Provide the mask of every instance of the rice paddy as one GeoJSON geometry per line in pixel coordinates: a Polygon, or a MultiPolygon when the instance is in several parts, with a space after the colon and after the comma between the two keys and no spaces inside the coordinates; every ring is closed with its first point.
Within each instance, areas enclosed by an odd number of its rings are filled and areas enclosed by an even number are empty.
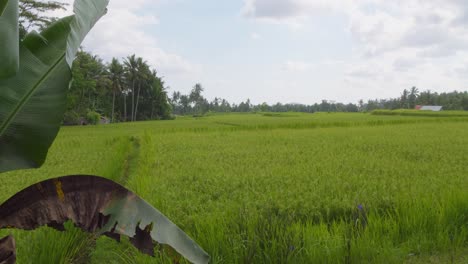
{"type": "MultiPolygon", "coordinates": [[[[63,127],[50,152],[46,164],[40,169],[0,174],[0,203],[21,189],[44,179],[73,174],[92,174],[111,178],[131,189],[161,211],[185,231],[210,254],[214,263],[468,263],[468,118],[461,115],[448,116],[421,116],[320,113],[312,114],[290,113],[258,113],[254,114],[215,114],[200,118],[182,117],[172,121],[142,122],[90,127],[63,127]]],[[[45,228],[31,232],[6,230],[0,231],[0,236],[13,232],[18,242],[18,263],[171,263],[171,257],[162,253],[154,258],[142,255],[126,241],[119,243],[106,238],[96,238],[69,225],[67,233],[45,228]]]]}

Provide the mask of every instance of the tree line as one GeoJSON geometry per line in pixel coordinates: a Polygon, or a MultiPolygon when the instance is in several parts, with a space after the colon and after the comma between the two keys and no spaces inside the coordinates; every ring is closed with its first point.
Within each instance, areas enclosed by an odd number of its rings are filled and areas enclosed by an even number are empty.
{"type": "Polygon", "coordinates": [[[205,98],[202,93],[204,89],[201,84],[196,84],[192,89],[189,94],[184,95],[177,91],[173,92],[170,101],[174,114],[179,115],[202,115],[208,112],[305,112],[309,113],[318,112],[358,112],[359,110],[358,106],[354,104],[349,104],[337,103],[333,101],[321,100],[323,101],[319,104],[308,105],[296,103],[290,103],[284,104],[279,102],[275,104],[270,105],[266,103],[258,104],[252,104],[249,99],[238,104],[229,102],[225,99],[216,97],[210,101],[205,98]]]}
{"type": "Polygon", "coordinates": [[[175,91],[169,96],[164,82],[143,58],[132,55],[125,58],[121,61],[115,58],[109,63],[105,63],[97,56],[81,50],[78,54],[72,69],[74,80],[68,95],[67,111],[64,118],[64,124],[72,124],[95,123],[99,122],[102,116],[108,117],[108,122],[128,122],[146,120],[171,119],[175,115],[187,115],[200,116],[210,112],[304,112],[308,113],[321,112],[367,112],[378,109],[413,109],[418,105],[438,105],[443,106],[444,110],[468,110],[468,92],[458,92],[458,91],[439,93],[427,90],[420,92],[418,88],[405,89],[399,97],[387,99],[361,100],[356,104],[350,103],[346,104],[327,100],[308,105],[295,103],[254,104],[248,99],[238,104],[230,102],[225,99],[216,97],[210,101],[203,95],[204,89],[201,83],[196,83],[189,93],[185,94],[175,91]]]}
{"type": "Polygon", "coordinates": [[[144,59],[135,55],[130,55],[121,61],[114,57],[110,63],[104,63],[99,57],[84,51],[79,51],[72,68],[73,82],[68,93],[67,108],[64,118],[64,123],[70,125],[74,124],[97,123],[101,121],[101,117],[107,117],[109,122],[131,122],[139,120],[146,120],[167,119],[171,117],[171,107],[168,101],[165,84],[154,69],[152,69],[144,59]]]}
{"type": "Polygon", "coordinates": [[[407,89],[403,90],[400,97],[389,99],[382,99],[368,100],[365,104],[361,99],[359,102],[359,106],[366,111],[371,111],[377,109],[387,109],[391,110],[400,109],[413,109],[418,105],[433,105],[442,106],[444,110],[463,110],[468,111],[468,92],[466,91],[461,92],[459,91],[447,92],[439,93],[428,90],[420,92],[418,88],[414,87],[408,90],[407,89]]]}
{"type": "Polygon", "coordinates": [[[202,94],[204,90],[201,84],[196,84],[192,89],[189,94],[184,95],[179,92],[173,92],[170,101],[174,115],[202,115],[208,112],[304,112],[308,113],[321,112],[367,112],[379,109],[386,109],[390,110],[401,109],[414,109],[418,105],[436,105],[443,106],[444,110],[468,110],[468,92],[460,92],[456,91],[440,93],[434,92],[428,90],[421,92],[415,86],[408,90],[404,89],[400,97],[395,98],[385,99],[361,100],[356,104],[350,103],[346,104],[327,100],[321,100],[321,102],[308,105],[295,103],[284,104],[279,102],[271,105],[266,103],[258,104],[252,104],[249,99],[238,104],[231,103],[224,99],[216,97],[211,101],[207,100],[202,94]]]}

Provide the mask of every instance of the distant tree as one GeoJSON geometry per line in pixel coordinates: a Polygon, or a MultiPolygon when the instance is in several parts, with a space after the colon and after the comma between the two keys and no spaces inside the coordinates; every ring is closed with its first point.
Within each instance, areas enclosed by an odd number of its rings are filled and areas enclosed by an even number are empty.
{"type": "Polygon", "coordinates": [[[417,99],[417,104],[422,105],[433,105],[435,104],[434,99],[434,95],[428,90],[429,91],[424,91],[420,93],[417,99]]]}
{"type": "Polygon", "coordinates": [[[410,108],[409,107],[409,91],[405,89],[404,90],[401,96],[401,108],[406,109],[410,108]]]}
{"type": "Polygon", "coordinates": [[[468,93],[465,93],[461,101],[461,107],[464,109],[462,110],[468,111],[468,93]]]}
{"type": "Polygon", "coordinates": [[[330,105],[328,101],[326,100],[322,100],[321,104],[319,106],[319,111],[322,112],[329,112],[331,108],[330,109],[330,105]]]}
{"type": "Polygon", "coordinates": [[[65,123],[75,124],[79,122],[79,117],[86,118],[88,111],[95,111],[105,109],[108,102],[106,95],[109,83],[106,72],[106,67],[102,61],[98,57],[83,51],[79,51],[72,67],[73,80],[67,96],[67,111],[65,114],[65,123]]]}
{"type": "Polygon", "coordinates": [[[202,93],[204,90],[201,84],[197,83],[192,89],[189,96],[190,103],[194,106],[193,107],[195,114],[203,114],[207,111],[207,107],[208,103],[203,96],[202,93]]]}
{"type": "Polygon", "coordinates": [[[377,99],[369,100],[365,103],[362,99],[356,104],[349,103],[345,104],[333,101],[322,100],[320,104],[307,105],[294,103],[286,103],[288,104],[277,103],[271,106],[266,103],[256,105],[252,105],[249,99],[238,104],[230,103],[226,100],[217,97],[209,103],[203,96],[203,87],[199,84],[194,86],[189,95],[182,95],[178,92],[174,92],[171,100],[174,112],[181,114],[196,114],[203,113],[207,111],[220,112],[244,112],[261,111],[284,112],[288,111],[312,113],[317,111],[326,112],[366,112],[378,109],[385,109],[414,108],[416,104],[431,104],[440,105],[447,110],[457,110],[468,109],[468,92],[454,92],[438,94],[427,91],[421,92],[415,87],[409,90],[405,89],[399,98],[377,99]]]}
{"type": "Polygon", "coordinates": [[[248,98],[246,102],[241,102],[238,107],[237,110],[239,112],[249,112],[251,109],[251,104],[249,99],[248,98]]]}
{"type": "MultiPolygon", "coordinates": [[[[135,108],[134,112],[133,121],[137,120],[138,110],[140,98],[140,95],[142,86],[147,86],[143,88],[150,88],[151,85],[154,80],[151,75],[152,73],[149,66],[146,61],[144,61],[140,56],[137,60],[137,78],[138,88],[136,98],[135,108]]],[[[156,73],[153,74],[156,75],[156,73]]]]}
{"type": "Polygon", "coordinates": [[[382,108],[380,105],[379,101],[377,100],[368,100],[366,107],[366,111],[372,111],[377,109],[382,108]]]}
{"type": "Polygon", "coordinates": [[[359,109],[357,105],[349,103],[349,105],[348,103],[345,107],[345,112],[359,112],[359,109]]]}
{"type": "Polygon", "coordinates": [[[204,90],[201,84],[199,83],[197,83],[192,89],[189,96],[190,101],[195,104],[203,98],[202,93],[204,90]]]}
{"type": "Polygon", "coordinates": [[[232,111],[232,108],[230,104],[227,100],[223,99],[221,101],[220,109],[221,107],[221,112],[228,112],[232,111]]]}
{"type": "Polygon", "coordinates": [[[67,4],[56,1],[47,1],[25,0],[19,0],[19,17],[20,37],[21,39],[32,29],[36,28],[41,30],[52,22],[56,20],[56,18],[48,16],[45,14],[51,11],[60,10],[65,10],[67,4]]]}
{"type": "MultiPolygon", "coordinates": [[[[115,112],[115,104],[116,96],[117,94],[122,92],[122,87],[124,76],[124,70],[122,64],[115,58],[113,58],[111,63],[108,67],[109,74],[109,78],[111,82],[112,91],[113,95],[112,103],[112,107],[111,122],[114,122],[115,112]]],[[[126,97],[124,95],[124,101],[126,97]]]]}
{"type": "Polygon", "coordinates": [[[416,87],[412,87],[409,93],[408,98],[408,104],[410,109],[414,109],[416,105],[416,101],[418,96],[419,96],[419,91],[416,87]]]}
{"type": "Polygon", "coordinates": [[[261,104],[260,109],[262,112],[267,112],[269,111],[269,107],[267,103],[265,102],[261,104]]]}
{"type": "Polygon", "coordinates": [[[150,84],[149,89],[145,89],[145,93],[146,95],[143,101],[147,103],[143,105],[146,109],[150,108],[149,115],[149,120],[160,119],[169,119],[172,112],[172,108],[166,90],[165,85],[163,80],[157,76],[157,73],[154,69],[151,73],[149,82],[150,84]],[[146,99],[149,98],[149,100],[146,99]]]}
{"type": "Polygon", "coordinates": [[[171,103],[174,107],[178,105],[180,100],[180,96],[181,96],[180,92],[176,91],[174,91],[172,95],[171,102],[171,103]]]}
{"type": "Polygon", "coordinates": [[[358,107],[359,111],[363,111],[364,109],[364,100],[360,99],[358,103],[358,107]]]}
{"type": "Polygon", "coordinates": [[[220,99],[216,97],[215,98],[213,101],[213,105],[216,109],[217,108],[219,107],[219,103],[220,99]]]}
{"type": "Polygon", "coordinates": [[[186,114],[189,113],[190,109],[190,100],[189,96],[185,95],[181,95],[180,98],[181,112],[182,114],[186,114]]]}
{"type": "Polygon", "coordinates": [[[125,69],[127,77],[127,80],[130,82],[131,86],[130,85],[132,95],[131,108],[131,116],[130,120],[134,122],[135,104],[135,87],[139,77],[138,68],[138,59],[137,59],[135,54],[132,55],[127,57],[124,61],[125,69]]]}
{"type": "Polygon", "coordinates": [[[101,115],[111,117],[112,123],[117,120],[124,121],[130,120],[131,121],[153,119],[169,119],[171,116],[171,108],[164,83],[158,76],[156,71],[151,69],[144,60],[135,57],[135,61],[140,64],[135,72],[127,65],[124,66],[118,59],[114,58],[111,63],[105,64],[98,57],[83,51],[79,51],[72,70],[74,80],[68,94],[67,112],[64,119],[65,123],[70,124],[77,124],[79,120],[86,118],[88,112],[95,112],[101,115]],[[132,93],[134,102],[130,107],[134,107],[130,117],[127,112],[127,96],[132,93]],[[133,80],[135,80],[135,86],[133,86],[133,80]],[[123,104],[117,103],[123,101],[123,104]]]}

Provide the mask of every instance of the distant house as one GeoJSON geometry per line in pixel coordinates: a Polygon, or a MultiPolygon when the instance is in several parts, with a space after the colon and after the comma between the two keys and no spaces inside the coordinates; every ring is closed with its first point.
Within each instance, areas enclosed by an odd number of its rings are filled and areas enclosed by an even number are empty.
{"type": "Polygon", "coordinates": [[[426,111],[432,111],[437,112],[441,111],[443,107],[441,106],[427,106],[417,105],[415,109],[417,110],[426,111]]]}

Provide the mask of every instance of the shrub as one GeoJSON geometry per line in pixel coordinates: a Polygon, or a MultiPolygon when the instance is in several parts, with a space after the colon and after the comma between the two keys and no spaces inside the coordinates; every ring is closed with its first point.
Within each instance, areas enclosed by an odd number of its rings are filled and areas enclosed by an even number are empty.
{"type": "Polygon", "coordinates": [[[95,125],[99,124],[101,119],[101,115],[98,113],[94,111],[90,110],[88,110],[86,117],[87,122],[91,125],[95,125]]]}
{"type": "Polygon", "coordinates": [[[81,120],[82,120],[81,116],[75,111],[67,111],[66,113],[65,111],[63,122],[64,125],[77,125],[81,124],[81,120]]]}

